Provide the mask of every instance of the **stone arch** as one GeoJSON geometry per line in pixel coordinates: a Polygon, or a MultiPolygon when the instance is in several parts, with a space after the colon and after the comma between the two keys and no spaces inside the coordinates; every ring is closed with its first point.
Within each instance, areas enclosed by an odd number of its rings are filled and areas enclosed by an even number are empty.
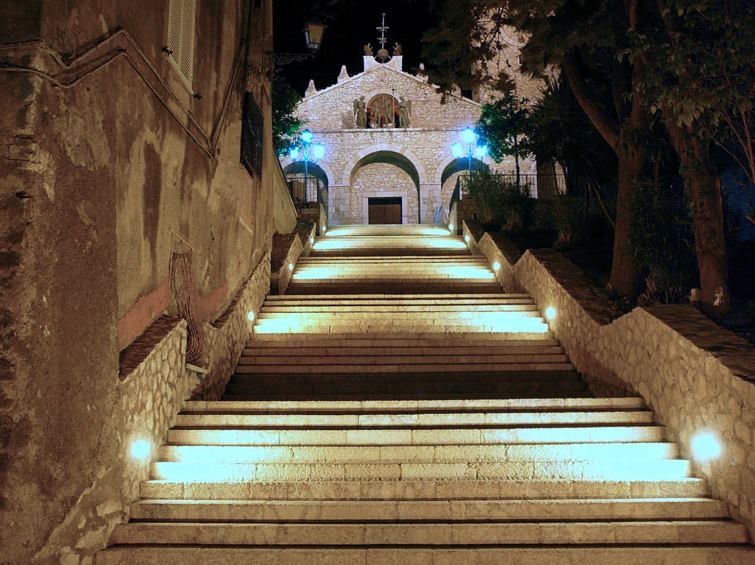
{"type": "MultiPolygon", "coordinates": [[[[321,163],[317,163],[309,162],[307,169],[308,174],[321,180],[326,187],[326,188],[332,185],[331,184],[329,176],[323,167],[321,163]]],[[[304,174],[304,162],[300,161],[290,162],[283,170],[284,175],[295,174],[304,174]]]]}
{"type": "MultiPolygon", "coordinates": [[[[374,154],[395,154],[400,162],[414,172],[410,174],[415,182],[419,191],[419,186],[426,183],[427,176],[425,169],[421,162],[412,152],[404,150],[400,147],[390,144],[378,144],[363,149],[355,153],[343,168],[343,176],[339,185],[348,186],[354,173],[360,167],[367,163],[365,162],[360,163],[363,159],[374,154]]],[[[386,162],[384,161],[370,161],[373,162],[386,162]]]]}
{"type": "MultiPolygon", "coordinates": [[[[322,161],[317,162],[309,162],[308,167],[309,172],[320,179],[327,187],[334,186],[336,178],[327,164],[322,161]]],[[[285,164],[282,163],[284,175],[291,174],[298,174],[304,172],[304,163],[301,161],[291,161],[289,157],[282,162],[289,161],[285,164]]]]}
{"type": "MultiPolygon", "coordinates": [[[[384,186],[379,191],[358,189],[362,196],[362,213],[363,221],[367,223],[367,204],[372,197],[401,197],[403,222],[408,223],[420,222],[422,217],[420,196],[421,192],[421,174],[414,162],[404,154],[397,151],[377,148],[370,152],[366,152],[348,168],[349,174],[348,186],[356,186],[364,180],[363,174],[368,179],[373,176],[372,182],[374,182],[375,169],[370,165],[378,165],[394,167],[399,170],[409,182],[409,186],[405,185],[400,189],[401,183],[384,186]]],[[[387,170],[383,173],[387,179],[390,174],[387,170]]]]}
{"type": "MultiPolygon", "coordinates": [[[[444,166],[439,167],[435,174],[436,183],[442,186],[450,176],[457,172],[467,170],[468,166],[468,162],[467,158],[458,158],[452,160],[444,166]]],[[[472,158],[472,169],[477,170],[490,171],[490,167],[485,163],[477,158],[472,158]]]]}

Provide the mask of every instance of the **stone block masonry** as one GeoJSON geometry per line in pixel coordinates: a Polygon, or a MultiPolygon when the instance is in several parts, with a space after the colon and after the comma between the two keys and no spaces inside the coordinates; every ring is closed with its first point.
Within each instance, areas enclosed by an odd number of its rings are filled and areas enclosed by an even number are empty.
{"type": "MultiPolygon", "coordinates": [[[[467,158],[455,159],[451,150],[463,129],[474,126],[481,115],[481,106],[473,100],[453,94],[444,96],[424,78],[404,72],[394,60],[384,64],[367,61],[366,70],[352,77],[343,75],[336,84],[320,91],[310,89],[297,108],[297,115],[314,134],[314,142],[325,145],[325,155],[317,164],[316,174],[328,185],[329,201],[329,222],[333,225],[367,223],[368,219],[364,205],[365,199],[383,193],[404,198],[404,223],[433,223],[435,210],[442,205],[447,213],[458,173],[468,167],[467,158]],[[378,96],[391,98],[397,105],[401,99],[411,102],[411,119],[408,127],[357,127],[354,118],[354,102],[363,96],[367,105],[378,96]]],[[[497,172],[511,172],[514,168],[513,160],[508,159],[498,164],[484,157],[484,165],[497,172]]],[[[298,166],[288,156],[281,161],[286,171],[293,171],[298,166]]],[[[534,173],[536,168],[533,160],[522,163],[522,173],[534,173]]],[[[476,158],[472,166],[483,166],[476,158]]]]}
{"type": "MultiPolygon", "coordinates": [[[[689,305],[662,305],[644,308],[639,307],[621,316],[602,290],[591,285],[583,273],[560,254],[552,250],[526,251],[516,263],[508,262],[505,252],[496,254],[503,267],[535,300],[541,312],[550,305],[556,309],[556,317],[551,323],[551,327],[576,367],[584,376],[595,396],[618,396],[630,391],[643,397],[682,448],[682,456],[693,459],[690,452],[691,439],[699,432],[712,431],[719,439],[723,450],[720,458],[698,465],[696,470],[710,482],[713,495],[726,501],[732,515],[747,523],[751,536],[755,530],[755,380],[755,346],[720,327],[689,305]]],[[[477,243],[481,249],[489,248],[492,240],[487,233],[477,243]]]]}

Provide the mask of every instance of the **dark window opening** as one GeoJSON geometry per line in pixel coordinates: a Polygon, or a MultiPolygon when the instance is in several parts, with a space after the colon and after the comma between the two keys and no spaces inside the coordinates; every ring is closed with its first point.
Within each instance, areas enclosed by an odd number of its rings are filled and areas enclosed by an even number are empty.
{"type": "Polygon", "coordinates": [[[262,172],[263,136],[264,131],[263,128],[264,120],[262,112],[251,93],[245,93],[242,117],[241,154],[241,162],[250,174],[261,176],[262,172]]]}

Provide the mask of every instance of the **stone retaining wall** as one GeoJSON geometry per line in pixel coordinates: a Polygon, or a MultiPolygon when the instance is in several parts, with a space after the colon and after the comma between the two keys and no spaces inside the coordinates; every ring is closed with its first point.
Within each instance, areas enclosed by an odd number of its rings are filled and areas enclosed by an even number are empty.
{"type": "Polygon", "coordinates": [[[577,368],[584,375],[596,397],[631,393],[641,395],[668,431],[670,440],[679,442],[683,457],[692,459],[690,451],[691,438],[699,431],[709,430],[719,437],[723,447],[723,456],[712,462],[696,466],[696,472],[709,481],[713,495],[727,502],[732,515],[746,523],[751,533],[755,530],[755,346],[720,327],[690,305],[662,305],[645,308],[639,307],[624,315],[617,311],[603,290],[594,287],[581,271],[555,250],[528,251],[517,261],[511,264],[500,250],[496,255],[484,241],[492,239],[487,234],[474,244],[492,254],[519,284],[532,295],[541,311],[552,305],[558,314],[550,326],[577,368]]]}
{"type": "Polygon", "coordinates": [[[192,392],[192,399],[211,400],[219,399],[235,369],[243,349],[247,342],[252,322],[247,317],[251,310],[256,316],[270,288],[270,255],[266,252],[261,257],[236,298],[221,317],[212,324],[205,324],[205,350],[208,362],[208,372],[195,387],[192,392]]]}
{"type": "Polygon", "coordinates": [[[94,553],[105,546],[114,527],[126,520],[130,502],[137,499],[140,482],[148,478],[149,464],[136,461],[129,456],[132,441],[139,439],[150,441],[154,449],[162,443],[184,400],[188,397],[192,383],[184,369],[187,331],[185,320],[180,320],[154,347],[138,366],[118,383],[117,403],[111,407],[118,422],[116,443],[118,456],[113,460],[91,461],[97,469],[97,479],[81,495],[65,519],[56,529],[33,560],[38,563],[87,564],[92,563],[94,553]],[[74,547],[70,547],[71,540],[77,540],[74,547]]]}

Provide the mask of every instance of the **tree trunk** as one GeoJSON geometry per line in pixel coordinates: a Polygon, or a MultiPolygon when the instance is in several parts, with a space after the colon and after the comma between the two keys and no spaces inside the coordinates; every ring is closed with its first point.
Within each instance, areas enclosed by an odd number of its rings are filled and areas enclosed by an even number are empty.
{"type": "Polygon", "coordinates": [[[514,153],[515,161],[516,181],[516,185],[518,189],[520,186],[520,167],[519,158],[518,139],[516,135],[514,138],[514,153]]]}
{"type": "Polygon", "coordinates": [[[720,180],[710,153],[710,144],[708,140],[702,139],[686,129],[678,127],[671,116],[665,119],[671,140],[680,159],[681,173],[689,192],[692,205],[693,228],[701,291],[702,308],[707,313],[716,317],[721,317],[730,311],[731,304],[728,279],[727,255],[723,217],[723,209],[720,180]]]}
{"type": "Polygon", "coordinates": [[[633,202],[636,183],[642,175],[645,167],[646,159],[646,150],[639,145],[626,142],[617,144],[616,151],[618,162],[618,179],[616,213],[612,263],[609,285],[612,290],[623,297],[632,298],[637,295],[640,281],[640,271],[631,235],[633,216],[633,202]]]}

